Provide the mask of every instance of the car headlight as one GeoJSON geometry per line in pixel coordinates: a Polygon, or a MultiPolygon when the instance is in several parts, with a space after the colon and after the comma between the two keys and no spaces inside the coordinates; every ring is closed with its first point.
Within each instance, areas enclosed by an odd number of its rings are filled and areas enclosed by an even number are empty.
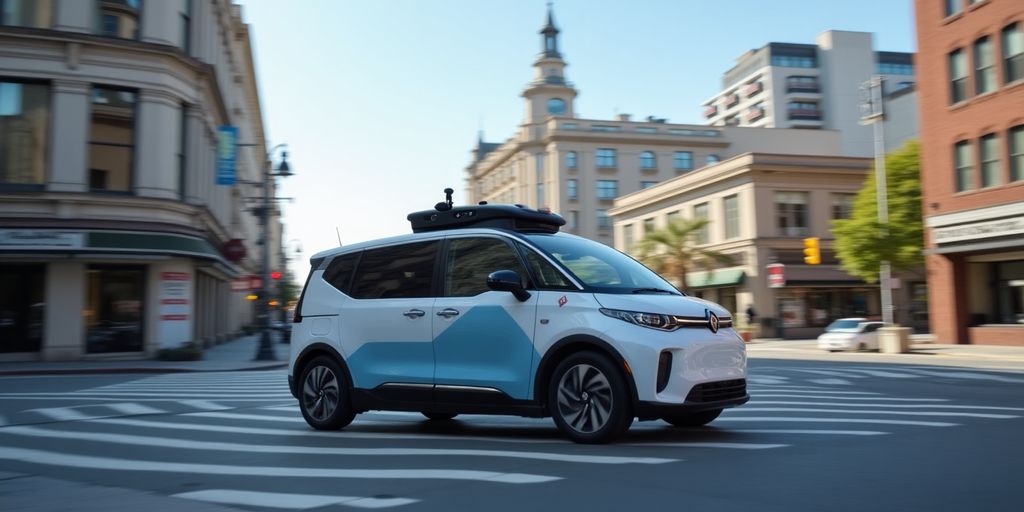
{"type": "Polygon", "coordinates": [[[607,316],[619,319],[637,325],[659,330],[668,331],[674,330],[679,327],[676,317],[669,315],[619,310],[602,308],[601,307],[600,312],[607,316]]]}

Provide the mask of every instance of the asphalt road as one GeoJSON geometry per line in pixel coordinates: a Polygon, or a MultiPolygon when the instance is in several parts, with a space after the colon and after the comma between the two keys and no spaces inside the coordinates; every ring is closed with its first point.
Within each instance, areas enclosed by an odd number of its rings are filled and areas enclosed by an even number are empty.
{"type": "Polygon", "coordinates": [[[287,390],[284,371],[118,376],[0,378],[0,502],[4,511],[107,510],[350,510],[364,508],[443,511],[593,510],[636,509],[754,511],[1015,510],[1024,500],[1020,477],[1024,472],[1024,374],[968,368],[775,359],[750,361],[751,403],[726,412],[708,428],[681,430],[659,421],[636,423],[626,437],[612,446],[579,446],[563,440],[550,420],[463,415],[451,422],[431,422],[414,413],[368,413],[342,432],[312,432],[305,424],[287,390]]]}

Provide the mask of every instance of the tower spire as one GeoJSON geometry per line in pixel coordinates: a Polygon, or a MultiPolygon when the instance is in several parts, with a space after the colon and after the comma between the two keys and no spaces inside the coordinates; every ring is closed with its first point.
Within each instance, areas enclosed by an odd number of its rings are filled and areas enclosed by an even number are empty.
{"type": "Polygon", "coordinates": [[[540,33],[542,36],[542,54],[546,57],[561,58],[558,49],[558,37],[559,31],[554,22],[553,13],[553,5],[551,1],[547,1],[547,18],[545,26],[541,29],[540,33]]]}

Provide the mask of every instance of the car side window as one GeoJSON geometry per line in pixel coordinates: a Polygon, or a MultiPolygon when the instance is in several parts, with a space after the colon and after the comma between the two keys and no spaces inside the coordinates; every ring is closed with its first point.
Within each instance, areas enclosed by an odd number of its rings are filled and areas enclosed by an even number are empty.
{"type": "Polygon", "coordinates": [[[440,241],[428,241],[364,250],[357,266],[351,288],[351,296],[358,299],[403,298],[431,297],[436,257],[440,246],[440,241]]]}
{"type": "Polygon", "coordinates": [[[535,278],[539,283],[539,287],[543,289],[576,290],[576,288],[556,267],[538,254],[537,252],[520,245],[519,248],[521,253],[525,255],[527,263],[535,278]]]}
{"type": "Polygon", "coordinates": [[[864,330],[864,332],[870,333],[873,332],[877,331],[882,325],[883,324],[874,323],[872,324],[868,324],[864,330]]]}
{"type": "Polygon", "coordinates": [[[490,273],[500,270],[513,270],[525,279],[527,275],[523,266],[510,245],[497,238],[481,237],[477,238],[454,238],[449,240],[444,289],[444,297],[465,297],[474,296],[489,290],[486,284],[486,279],[490,273]]]}
{"type": "Polygon", "coordinates": [[[357,262],[361,253],[356,253],[339,256],[333,259],[328,265],[323,274],[323,279],[343,293],[350,294],[350,290],[352,279],[357,262]]]}

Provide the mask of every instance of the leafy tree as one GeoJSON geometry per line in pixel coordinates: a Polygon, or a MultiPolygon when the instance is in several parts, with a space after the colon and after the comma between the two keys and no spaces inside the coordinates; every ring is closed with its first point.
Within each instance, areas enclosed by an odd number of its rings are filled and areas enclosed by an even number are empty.
{"type": "Polygon", "coordinates": [[[684,291],[688,286],[686,274],[692,269],[697,268],[712,270],[718,265],[732,265],[732,259],[725,254],[697,246],[698,235],[705,229],[709,222],[707,218],[678,219],[665,227],[646,233],[645,237],[636,244],[637,259],[661,275],[680,284],[684,291]]]}
{"type": "Polygon", "coordinates": [[[906,271],[922,265],[924,261],[922,251],[923,244],[922,199],[920,185],[920,146],[918,141],[912,139],[902,147],[888,154],[885,159],[889,222],[887,235],[883,235],[882,226],[878,220],[875,171],[870,173],[863,187],[856,197],[851,218],[833,221],[833,231],[836,241],[836,252],[844,270],[871,283],[877,281],[881,261],[888,260],[894,271],[906,271]]]}

